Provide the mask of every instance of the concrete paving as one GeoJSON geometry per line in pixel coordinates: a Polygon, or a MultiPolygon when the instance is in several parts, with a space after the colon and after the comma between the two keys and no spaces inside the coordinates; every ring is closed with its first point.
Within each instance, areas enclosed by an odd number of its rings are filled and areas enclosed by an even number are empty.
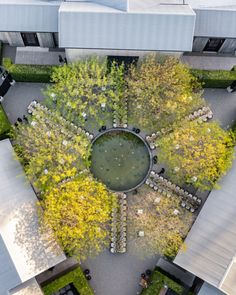
{"type": "Polygon", "coordinates": [[[64,60],[65,56],[65,51],[64,49],[56,48],[51,49],[47,48],[37,47],[20,47],[10,46],[6,44],[3,45],[2,57],[4,58],[6,57],[11,59],[13,63],[20,64],[26,64],[47,65],[59,65],[59,56],[60,54],[64,60]]]}
{"type": "Polygon", "coordinates": [[[64,50],[49,50],[48,48],[34,47],[17,47],[16,50],[15,64],[27,64],[48,65],[59,65],[59,56],[60,54],[63,59],[65,58],[65,54],[64,50]]]}
{"type": "Polygon", "coordinates": [[[222,127],[226,129],[230,128],[236,119],[236,92],[232,93],[228,93],[225,89],[209,89],[211,88],[203,90],[205,91],[203,95],[206,100],[209,104],[212,110],[214,115],[214,119],[218,121],[222,127]]]}
{"type": "Polygon", "coordinates": [[[24,114],[26,114],[27,107],[31,101],[35,99],[39,101],[43,101],[44,99],[42,92],[43,88],[44,90],[46,86],[46,84],[40,83],[16,83],[15,85],[10,88],[8,92],[5,96],[2,105],[11,123],[14,124],[19,116],[20,117],[22,118],[24,114]]]}
{"type": "Polygon", "coordinates": [[[187,55],[183,55],[180,59],[183,63],[185,63],[191,68],[197,69],[212,70],[231,70],[236,64],[236,57],[232,56],[222,56],[212,55],[214,56],[206,55],[201,55],[185,54],[187,55]]]}
{"type": "Polygon", "coordinates": [[[147,269],[153,269],[155,266],[159,258],[158,256],[151,258],[142,260],[137,257],[132,255],[128,252],[124,254],[112,254],[107,250],[94,259],[89,259],[82,264],[83,268],[89,268],[91,272],[92,279],[90,282],[91,286],[94,290],[96,295],[131,295],[140,294],[142,289],[139,285],[140,275],[147,269]]]}

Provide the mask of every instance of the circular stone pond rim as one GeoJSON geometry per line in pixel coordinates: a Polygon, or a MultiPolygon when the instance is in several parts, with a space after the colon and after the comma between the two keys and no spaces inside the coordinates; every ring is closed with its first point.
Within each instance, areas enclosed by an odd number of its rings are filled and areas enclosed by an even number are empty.
{"type": "Polygon", "coordinates": [[[132,191],[144,184],[148,177],[152,169],[153,164],[152,160],[153,154],[152,156],[152,152],[148,144],[144,138],[140,135],[135,132],[134,131],[127,128],[117,127],[118,128],[112,127],[111,127],[97,134],[91,141],[91,147],[97,139],[101,137],[105,134],[114,131],[121,131],[125,132],[130,133],[136,136],[143,142],[146,147],[148,151],[149,157],[149,168],[146,174],[146,175],[141,182],[134,187],[131,188],[127,190],[113,190],[111,189],[107,186],[110,191],[118,193],[127,193],[132,191]]]}

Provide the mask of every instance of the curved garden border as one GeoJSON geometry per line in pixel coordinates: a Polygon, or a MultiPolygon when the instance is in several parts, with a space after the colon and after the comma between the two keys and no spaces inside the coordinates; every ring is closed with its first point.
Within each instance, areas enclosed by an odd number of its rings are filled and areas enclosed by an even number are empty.
{"type": "Polygon", "coordinates": [[[91,141],[91,147],[95,141],[102,136],[107,133],[114,131],[122,131],[130,133],[136,136],[143,142],[146,147],[148,151],[149,157],[149,167],[148,171],[142,181],[134,187],[131,188],[127,190],[112,190],[109,188],[111,191],[119,193],[127,193],[132,191],[143,185],[149,176],[150,173],[152,169],[153,163],[152,156],[153,158],[152,152],[148,144],[145,139],[140,135],[134,132],[134,131],[127,128],[123,128],[119,127],[115,128],[113,127],[105,130],[100,133],[97,134],[91,141]]]}

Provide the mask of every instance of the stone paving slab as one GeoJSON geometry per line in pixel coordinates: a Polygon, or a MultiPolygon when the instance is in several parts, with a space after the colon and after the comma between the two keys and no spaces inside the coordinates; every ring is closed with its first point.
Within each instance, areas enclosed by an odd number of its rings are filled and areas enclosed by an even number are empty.
{"type": "Polygon", "coordinates": [[[48,65],[59,65],[59,55],[61,55],[63,59],[64,57],[65,59],[65,52],[59,51],[49,51],[48,48],[38,48],[41,50],[33,50],[27,47],[17,47],[16,52],[15,63],[18,64],[27,64],[48,65]]]}
{"type": "Polygon", "coordinates": [[[213,70],[231,70],[236,64],[236,57],[220,56],[216,56],[192,55],[183,55],[180,59],[183,63],[187,64],[190,68],[196,69],[213,70]]]}

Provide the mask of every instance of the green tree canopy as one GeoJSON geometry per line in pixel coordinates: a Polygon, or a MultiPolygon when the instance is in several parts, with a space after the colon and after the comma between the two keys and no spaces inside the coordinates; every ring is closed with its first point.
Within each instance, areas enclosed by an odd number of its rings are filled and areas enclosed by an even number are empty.
{"type": "Polygon", "coordinates": [[[224,175],[229,167],[231,167],[234,154],[234,139],[232,133],[223,130],[217,122],[207,123],[200,124],[196,122],[184,122],[182,128],[176,129],[173,132],[159,140],[157,142],[160,147],[159,158],[162,162],[166,163],[168,167],[168,172],[173,181],[183,185],[184,182],[192,184],[196,187],[203,190],[208,189],[212,189],[220,178],[224,175]]]}
{"type": "Polygon", "coordinates": [[[115,103],[124,97],[122,94],[125,90],[124,73],[124,65],[119,66],[114,63],[111,66],[110,70],[107,69],[107,62],[100,60],[97,58],[89,58],[91,59],[82,60],[75,63],[69,64],[62,67],[55,68],[52,77],[53,84],[45,91],[48,98],[47,103],[52,106],[67,119],[74,122],[78,125],[83,125],[88,117],[90,120],[100,124],[106,120],[105,116],[109,114],[108,112],[103,112],[101,117],[101,106],[105,105],[107,110],[113,109],[115,103]]]}
{"type": "Polygon", "coordinates": [[[39,107],[34,112],[30,122],[30,124],[20,124],[15,130],[14,134],[15,148],[18,154],[23,161],[25,165],[26,172],[30,180],[38,189],[43,191],[67,178],[73,177],[82,171],[88,168],[88,159],[90,152],[90,143],[87,137],[81,132],[75,130],[71,130],[69,125],[57,115],[52,115],[39,107]]]}
{"type": "Polygon", "coordinates": [[[153,130],[159,130],[165,127],[169,127],[173,124],[176,123],[204,104],[199,92],[194,92],[195,88],[199,88],[199,85],[194,77],[190,73],[188,68],[184,65],[180,63],[178,59],[171,57],[159,58],[159,61],[154,55],[150,55],[137,67],[131,67],[130,74],[127,79],[128,87],[129,109],[136,121],[143,127],[150,128],[153,130]]]}
{"type": "Polygon", "coordinates": [[[115,198],[112,193],[108,191],[104,185],[98,182],[91,177],[85,176],[81,176],[63,183],[58,186],[51,189],[46,192],[44,199],[41,203],[43,210],[39,210],[41,219],[43,226],[51,228],[53,231],[57,240],[69,255],[76,256],[79,260],[84,259],[88,256],[92,256],[97,254],[107,246],[109,241],[109,224],[111,216],[111,209],[115,202],[115,198]]]}

